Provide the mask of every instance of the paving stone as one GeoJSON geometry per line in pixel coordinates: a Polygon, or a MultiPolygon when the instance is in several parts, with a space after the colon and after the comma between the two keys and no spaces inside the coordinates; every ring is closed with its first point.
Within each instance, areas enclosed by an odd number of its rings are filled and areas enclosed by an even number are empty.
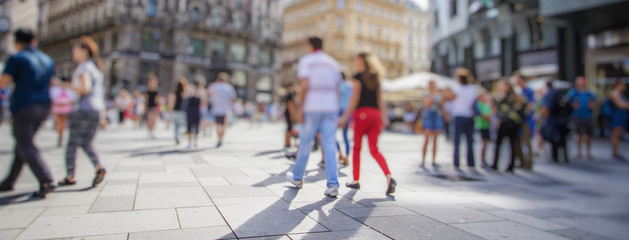
{"type": "Polygon", "coordinates": [[[342,208],[338,210],[350,216],[355,218],[366,217],[391,216],[412,215],[417,214],[407,209],[400,207],[367,207],[363,208],[350,208],[344,209],[342,208]]]}
{"type": "Polygon", "coordinates": [[[53,207],[49,207],[40,215],[43,216],[52,216],[71,215],[79,215],[88,213],[88,212],[92,206],[90,205],[78,205],[76,206],[71,206],[53,207]]]}
{"type": "Polygon", "coordinates": [[[370,228],[364,227],[356,230],[346,231],[338,231],[317,233],[301,234],[293,234],[289,235],[291,239],[296,240],[307,240],[314,239],[312,240],[325,239],[354,239],[358,240],[363,239],[371,239],[375,240],[380,239],[389,239],[389,238],[378,232],[370,228]]]}
{"type": "Polygon", "coordinates": [[[271,204],[282,199],[279,197],[274,195],[273,196],[269,196],[247,197],[239,197],[221,198],[217,198],[213,197],[212,200],[217,206],[234,205],[260,204],[271,204]]]}
{"type": "Polygon", "coordinates": [[[486,213],[461,206],[455,205],[439,206],[431,205],[426,206],[405,206],[405,208],[409,209],[415,212],[431,218],[444,223],[454,223],[477,222],[498,221],[503,219],[486,213]]]}
{"type": "Polygon", "coordinates": [[[580,214],[566,210],[558,208],[538,208],[536,209],[528,209],[518,210],[516,211],[530,216],[543,219],[548,218],[563,218],[580,217],[584,215],[580,214]]]}
{"type": "Polygon", "coordinates": [[[572,228],[573,229],[569,229],[549,230],[548,232],[552,233],[559,236],[574,240],[611,240],[613,239],[609,238],[596,234],[572,228]]]}
{"type": "Polygon", "coordinates": [[[407,193],[395,193],[394,197],[397,205],[403,205],[401,206],[410,205],[438,205],[461,204],[467,203],[478,202],[470,199],[461,197],[451,194],[444,192],[409,192],[407,193]]]}
{"type": "Polygon", "coordinates": [[[206,193],[202,188],[199,187],[195,188],[149,188],[139,189],[136,196],[134,209],[147,209],[170,208],[190,207],[211,206],[213,205],[206,193]]]}
{"type": "Polygon", "coordinates": [[[226,226],[220,226],[218,227],[190,228],[186,229],[171,230],[151,232],[131,233],[129,235],[129,240],[163,240],[178,239],[195,240],[218,239],[227,239],[234,238],[234,236],[230,229],[226,226]]]}
{"type": "Polygon", "coordinates": [[[227,225],[225,221],[222,216],[215,207],[197,207],[195,208],[178,208],[177,212],[181,228],[194,228],[203,227],[220,226],[227,225]]]}
{"type": "Polygon", "coordinates": [[[239,205],[219,206],[220,211],[234,231],[237,237],[254,237],[274,235],[281,235],[293,233],[303,233],[329,231],[327,229],[316,222],[297,209],[289,209],[289,204],[282,200],[278,200],[275,204],[265,204],[249,205],[243,206],[239,205]]]}
{"type": "Polygon", "coordinates": [[[92,206],[89,211],[91,213],[103,212],[107,212],[128,211],[133,210],[134,205],[135,197],[134,195],[126,196],[115,196],[101,197],[97,198],[95,202],[92,206]]]}
{"type": "Polygon", "coordinates": [[[138,189],[155,188],[193,188],[202,186],[199,183],[195,181],[196,182],[178,182],[158,183],[142,183],[138,185],[138,189]]]}
{"type": "Polygon", "coordinates": [[[0,229],[23,228],[25,228],[46,209],[39,207],[41,208],[19,209],[0,209],[0,217],[0,229]]]}
{"type": "Polygon", "coordinates": [[[99,235],[116,234],[164,230],[169,229],[179,229],[176,213],[174,209],[162,209],[160,210],[132,211],[123,212],[99,213],[80,215],[56,216],[41,217],[34,221],[17,239],[61,238],[99,235]]]}
{"type": "Polygon", "coordinates": [[[24,229],[6,229],[4,230],[0,229],[0,240],[12,240],[16,238],[23,230],[24,229]]]}
{"type": "Polygon", "coordinates": [[[469,203],[459,204],[461,205],[475,210],[482,211],[488,211],[497,210],[501,210],[501,209],[495,206],[484,203],[478,202],[474,203],[469,203]]]}
{"type": "Polygon", "coordinates": [[[629,225],[613,221],[595,217],[575,217],[573,218],[557,218],[549,219],[549,221],[566,226],[575,228],[592,233],[615,239],[626,239],[629,234],[629,225]]]}
{"type": "Polygon", "coordinates": [[[323,210],[301,211],[303,212],[323,226],[332,231],[351,230],[355,230],[365,226],[362,223],[357,221],[351,217],[342,212],[335,209],[329,210],[323,210]]]}
{"type": "Polygon", "coordinates": [[[568,228],[568,227],[551,222],[519,213],[511,211],[501,211],[491,211],[487,213],[509,220],[542,230],[547,230],[545,231],[551,230],[564,229],[568,228]]]}
{"type": "Polygon", "coordinates": [[[266,188],[262,187],[254,187],[238,185],[232,186],[208,186],[204,187],[208,194],[213,198],[220,198],[241,197],[267,196],[276,196],[275,194],[266,188]]]}
{"type": "Polygon", "coordinates": [[[118,184],[110,185],[112,184],[108,184],[104,186],[99,195],[99,197],[123,196],[133,196],[136,194],[137,186],[136,184],[118,184]]]}
{"type": "Polygon", "coordinates": [[[396,239],[456,239],[479,240],[483,239],[476,236],[432,219],[419,215],[407,215],[405,216],[370,217],[368,218],[358,218],[358,220],[391,238],[396,239]]]}
{"type": "Polygon", "coordinates": [[[550,233],[532,228],[518,223],[506,221],[500,221],[498,222],[468,223],[454,224],[452,226],[481,237],[488,240],[506,239],[521,240],[528,240],[532,239],[541,240],[566,240],[568,239],[550,233]]]}
{"type": "Polygon", "coordinates": [[[173,173],[151,172],[144,172],[140,173],[139,184],[148,183],[171,183],[192,182],[197,182],[196,178],[191,172],[183,173],[173,173]]]}
{"type": "Polygon", "coordinates": [[[95,236],[77,237],[71,239],[73,240],[127,240],[128,236],[128,234],[116,234],[114,235],[107,235],[95,236]]]}
{"type": "Polygon", "coordinates": [[[195,177],[209,177],[230,176],[247,176],[246,174],[235,167],[220,167],[200,166],[202,167],[197,167],[190,170],[194,173],[195,177]]]}
{"type": "Polygon", "coordinates": [[[224,186],[231,185],[231,183],[224,178],[222,177],[198,177],[198,181],[200,182],[202,186],[224,186]]]}

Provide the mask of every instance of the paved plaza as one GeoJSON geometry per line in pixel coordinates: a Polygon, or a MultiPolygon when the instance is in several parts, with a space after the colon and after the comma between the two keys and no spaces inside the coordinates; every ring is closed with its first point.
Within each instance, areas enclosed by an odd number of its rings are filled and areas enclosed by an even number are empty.
{"type": "MultiPolygon", "coordinates": [[[[93,171],[91,164],[83,153],[79,153],[76,186],[59,188],[44,200],[32,200],[27,196],[39,186],[26,167],[14,192],[0,193],[0,239],[254,239],[602,239],[629,239],[629,164],[610,160],[609,146],[602,140],[595,143],[595,161],[575,160],[570,165],[550,163],[543,158],[536,159],[534,172],[518,171],[514,174],[490,173],[484,170],[456,172],[451,166],[452,146],[441,138],[438,159],[441,168],[419,168],[421,136],[386,133],[381,137],[380,146],[398,183],[397,192],[392,196],[385,196],[386,180],[367,149],[363,149],[361,191],[341,187],[338,199],[325,197],[325,171],[317,166],[321,156],[320,151],[312,154],[307,170],[303,190],[294,189],[286,180],[285,173],[291,169],[293,162],[283,157],[283,124],[270,124],[251,129],[248,123],[238,123],[229,131],[223,148],[215,149],[216,136],[201,138],[199,149],[186,150],[184,146],[174,146],[170,131],[160,125],[157,139],[149,140],[144,130],[112,127],[98,134],[96,147],[108,172],[105,182],[96,188],[90,188],[93,171]]],[[[57,148],[55,136],[49,126],[38,134],[37,142],[56,179],[61,180],[65,174],[64,149],[57,148]]],[[[12,157],[13,142],[8,126],[0,127],[0,176],[4,178],[12,157]]],[[[351,167],[340,168],[341,185],[351,180],[351,167]]],[[[629,156],[629,143],[623,143],[622,148],[625,156],[629,156]]],[[[506,169],[508,151],[506,147],[502,164],[506,169]]]]}

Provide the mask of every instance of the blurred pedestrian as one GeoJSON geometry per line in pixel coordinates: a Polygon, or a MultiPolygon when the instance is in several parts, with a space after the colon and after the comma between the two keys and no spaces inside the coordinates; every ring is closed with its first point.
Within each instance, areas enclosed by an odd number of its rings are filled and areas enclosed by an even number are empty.
{"type": "Polygon", "coordinates": [[[10,93],[11,93],[10,88],[6,87],[2,87],[1,89],[0,87],[0,127],[8,118],[8,112],[10,93]]]}
{"type": "Polygon", "coordinates": [[[158,100],[159,96],[158,89],[158,83],[157,76],[153,73],[149,73],[147,87],[149,88],[145,94],[146,104],[146,118],[147,126],[149,133],[149,137],[152,139],[156,138],[154,133],[154,129],[159,118],[159,109],[158,100]]]}
{"type": "Polygon", "coordinates": [[[208,106],[201,110],[202,116],[202,128],[203,136],[206,137],[211,137],[212,133],[212,129],[214,124],[216,121],[215,117],[212,112],[212,105],[211,101],[209,88],[211,84],[208,84],[208,85],[205,91],[206,99],[205,105],[208,106]]]}
{"type": "Polygon", "coordinates": [[[455,128],[454,139],[454,164],[455,168],[459,169],[460,140],[461,135],[465,134],[467,141],[467,163],[468,167],[475,168],[474,147],[473,141],[474,125],[475,107],[478,97],[476,85],[473,84],[474,79],[470,71],[464,68],[457,69],[455,77],[461,85],[455,88],[454,91],[446,92],[447,93],[445,97],[446,101],[452,101],[452,106],[450,119],[454,121],[455,128]]]}
{"type": "Polygon", "coordinates": [[[425,141],[423,146],[421,167],[424,168],[429,143],[432,137],[433,146],[432,151],[432,167],[438,167],[436,162],[437,146],[437,140],[441,130],[443,130],[442,97],[437,88],[434,80],[430,80],[428,86],[428,91],[422,98],[423,109],[422,114],[423,131],[425,137],[425,141]]]}
{"type": "Polygon", "coordinates": [[[629,102],[623,93],[626,91],[626,84],[617,77],[614,81],[614,86],[609,96],[612,106],[611,105],[612,111],[611,118],[610,127],[612,131],[611,139],[612,155],[616,160],[625,161],[627,160],[618,153],[618,145],[621,139],[623,133],[627,127],[627,121],[629,106],[629,102]]]}
{"type": "Polygon", "coordinates": [[[556,89],[552,86],[552,82],[549,81],[548,86],[549,90],[543,100],[544,104],[542,110],[542,114],[545,118],[545,122],[542,131],[546,140],[551,143],[552,151],[552,160],[557,163],[559,162],[559,154],[561,150],[565,162],[568,163],[569,161],[567,146],[567,137],[570,130],[568,126],[573,109],[573,106],[568,96],[566,91],[556,89]]]}
{"type": "Polygon", "coordinates": [[[405,106],[405,112],[403,116],[403,120],[407,126],[407,133],[410,134],[414,134],[415,132],[415,127],[417,120],[417,113],[414,108],[409,102],[405,106]]]}
{"type": "Polygon", "coordinates": [[[481,155],[481,160],[482,168],[486,168],[489,166],[486,160],[486,154],[487,146],[490,140],[491,135],[490,132],[492,113],[492,96],[488,93],[483,95],[482,94],[480,101],[478,101],[476,106],[478,110],[479,114],[475,118],[475,129],[480,133],[482,141],[481,155]]]}
{"type": "Polygon", "coordinates": [[[498,95],[496,99],[496,105],[494,110],[499,120],[499,124],[496,141],[494,155],[494,160],[491,167],[493,171],[497,171],[500,158],[500,148],[505,137],[509,138],[511,153],[511,161],[506,171],[513,173],[515,165],[515,160],[519,146],[519,138],[518,134],[522,126],[522,122],[526,120],[525,110],[527,101],[515,93],[512,85],[503,79],[498,82],[498,95]]]}
{"type": "Polygon", "coordinates": [[[284,149],[287,150],[291,147],[291,139],[293,135],[293,131],[294,119],[296,109],[295,98],[295,92],[294,87],[292,84],[287,87],[287,92],[283,99],[285,107],[284,117],[286,122],[287,128],[286,127],[284,149]]]}
{"type": "Polygon", "coordinates": [[[349,120],[353,113],[354,127],[353,173],[353,182],[345,184],[348,187],[358,189],[360,188],[360,158],[363,136],[367,135],[371,155],[377,162],[387,179],[387,184],[386,195],[394,194],[397,184],[389,170],[386,160],[380,152],[378,148],[378,139],[381,132],[385,127],[383,120],[387,117],[384,103],[382,100],[381,83],[380,82],[384,74],[382,65],[376,56],[366,53],[360,53],[355,58],[353,64],[358,73],[354,77],[352,98],[349,107],[339,121],[339,126],[344,126],[349,120]]]}
{"type": "Polygon", "coordinates": [[[132,108],[133,121],[139,129],[142,125],[144,120],[145,112],[145,103],[146,101],[144,96],[139,90],[135,90],[133,93],[133,110],[132,108]]]}
{"type": "Polygon", "coordinates": [[[132,100],[129,95],[128,91],[125,89],[121,89],[118,93],[114,99],[114,105],[118,112],[118,124],[122,126],[125,122],[125,119],[128,114],[129,109],[132,104],[132,100]]]}
{"type": "MultiPolygon", "coordinates": [[[[353,87],[351,80],[347,79],[344,73],[341,71],[341,76],[343,80],[340,85],[341,107],[340,114],[339,112],[339,117],[345,113],[349,107],[352,95],[353,87]]],[[[347,166],[349,165],[349,159],[348,161],[350,150],[350,146],[348,134],[349,126],[351,120],[347,120],[349,121],[343,126],[341,126],[344,148],[345,146],[345,155],[341,150],[340,145],[337,140],[337,148],[339,152],[339,164],[347,166]]]]}
{"type": "Polygon", "coordinates": [[[520,146],[516,150],[517,155],[521,162],[519,167],[521,167],[528,170],[532,169],[533,159],[533,149],[531,141],[532,132],[535,124],[534,120],[533,111],[535,107],[535,92],[531,88],[527,86],[527,80],[519,71],[515,71],[512,75],[515,81],[515,84],[519,87],[520,91],[520,96],[528,103],[524,109],[526,117],[521,123],[520,132],[520,138],[519,142],[520,146]],[[521,147],[526,146],[526,151],[521,147]]]}
{"type": "Polygon", "coordinates": [[[174,125],[174,139],[176,144],[179,145],[180,143],[181,130],[183,126],[187,126],[186,124],[187,118],[185,110],[184,97],[185,91],[186,93],[188,83],[186,77],[180,77],[180,78],[176,86],[176,90],[169,94],[169,101],[168,99],[170,116],[171,120],[174,125]]]}
{"type": "Polygon", "coordinates": [[[224,135],[226,130],[226,117],[230,109],[232,108],[236,98],[236,93],[234,88],[229,83],[229,76],[226,72],[222,72],[218,74],[216,81],[209,87],[210,96],[212,107],[212,113],[216,120],[216,124],[218,139],[217,148],[221,147],[223,144],[224,135]]]}
{"type": "MultiPolygon", "coordinates": [[[[443,127],[445,137],[447,141],[451,141],[450,140],[452,136],[451,130],[452,126],[452,121],[453,123],[451,116],[452,116],[451,111],[452,113],[452,101],[447,101],[443,103],[443,109],[444,129],[443,127]]],[[[447,93],[453,91],[449,88],[446,88],[443,92],[447,93]]]]}
{"type": "Polygon", "coordinates": [[[186,107],[187,127],[189,142],[188,148],[197,148],[198,135],[200,130],[201,114],[201,109],[205,107],[206,99],[206,92],[202,85],[201,81],[196,81],[193,89],[189,89],[186,97],[187,101],[186,107]]]}
{"type": "Polygon", "coordinates": [[[82,36],[72,50],[72,55],[73,59],[78,65],[72,76],[71,83],[66,86],[69,87],[79,95],[78,101],[75,103],[74,110],[70,115],[70,135],[66,152],[66,165],[67,175],[63,181],[59,182],[60,185],[76,185],[75,174],[76,156],[77,148],[82,148],[93,164],[95,169],[95,176],[92,182],[93,187],[97,185],[103,181],[106,173],[105,169],[101,164],[98,156],[93,146],[93,141],[96,134],[101,116],[105,109],[105,93],[102,69],[102,61],[99,55],[99,48],[97,44],[91,37],[82,36]]]}
{"type": "Polygon", "coordinates": [[[53,60],[34,46],[35,35],[30,29],[19,29],[14,32],[14,47],[17,52],[8,58],[0,82],[0,88],[6,88],[12,83],[16,86],[10,98],[10,109],[13,119],[13,134],[16,142],[14,156],[9,175],[0,184],[0,192],[12,190],[24,164],[28,164],[39,183],[40,187],[39,191],[34,193],[33,197],[44,197],[56,188],[51,172],[41,156],[39,150],[34,143],[34,137],[42,123],[46,120],[50,107],[49,86],[55,75],[53,60]]]}
{"type": "Polygon", "coordinates": [[[569,97],[574,109],[572,118],[572,122],[577,134],[577,158],[582,158],[582,143],[585,139],[586,149],[586,155],[588,159],[592,160],[591,147],[592,137],[594,133],[593,111],[596,107],[596,98],[594,93],[586,89],[586,78],[580,76],[575,79],[575,87],[568,92],[568,97],[569,97]]]}
{"type": "Polygon", "coordinates": [[[310,145],[319,132],[322,137],[322,147],[323,155],[330,161],[325,161],[325,168],[327,179],[327,188],[324,192],[325,196],[336,197],[339,189],[337,161],[333,160],[335,156],[334,148],[340,102],[339,87],[341,81],[340,70],[337,62],[327,54],[322,51],[323,41],[317,37],[310,37],[309,41],[311,52],[299,60],[297,73],[301,87],[295,119],[297,123],[303,123],[303,128],[300,132],[300,145],[294,167],[292,172],[287,172],[287,179],[298,188],[303,187],[303,177],[310,152],[310,145]]]}
{"type": "MultiPolygon", "coordinates": [[[[69,114],[73,111],[74,103],[76,97],[74,92],[68,88],[61,86],[52,86],[50,89],[50,94],[52,101],[52,114],[54,115],[55,129],[58,135],[57,142],[58,147],[62,146],[64,132],[68,121],[69,114]]],[[[63,78],[60,81],[65,82],[68,80],[63,78]]]]}

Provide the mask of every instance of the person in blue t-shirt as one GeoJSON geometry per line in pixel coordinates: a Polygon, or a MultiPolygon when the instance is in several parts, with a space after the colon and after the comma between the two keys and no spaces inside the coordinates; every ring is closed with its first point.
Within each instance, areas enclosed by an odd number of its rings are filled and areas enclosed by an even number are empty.
{"type": "Polygon", "coordinates": [[[592,160],[591,149],[591,143],[594,130],[593,117],[593,110],[596,106],[596,98],[593,92],[586,90],[586,78],[580,76],[575,79],[575,88],[572,89],[567,93],[573,106],[574,110],[572,116],[572,122],[577,134],[577,158],[581,158],[582,154],[582,143],[585,138],[587,148],[586,149],[587,158],[592,160]]]}
{"type": "Polygon", "coordinates": [[[528,106],[524,109],[525,117],[524,121],[521,122],[520,133],[520,146],[516,149],[519,160],[520,158],[521,167],[528,170],[532,169],[532,164],[533,150],[531,142],[532,130],[535,124],[533,113],[535,108],[535,91],[527,86],[527,80],[520,72],[516,71],[512,74],[516,84],[520,87],[521,91],[520,96],[526,100],[528,106]],[[527,150],[525,155],[522,145],[526,146],[527,150]]]}
{"type": "Polygon", "coordinates": [[[12,190],[24,164],[28,164],[40,183],[40,190],[34,193],[34,197],[44,197],[56,188],[50,171],[41,156],[38,149],[34,144],[34,137],[37,131],[48,115],[50,108],[49,85],[55,75],[54,68],[54,63],[51,58],[34,47],[34,34],[31,30],[23,29],[18,29],[14,34],[17,53],[11,56],[8,60],[0,80],[0,88],[5,87],[13,83],[15,87],[10,99],[10,108],[13,118],[13,134],[16,140],[15,155],[9,175],[0,185],[0,192],[12,190]]]}

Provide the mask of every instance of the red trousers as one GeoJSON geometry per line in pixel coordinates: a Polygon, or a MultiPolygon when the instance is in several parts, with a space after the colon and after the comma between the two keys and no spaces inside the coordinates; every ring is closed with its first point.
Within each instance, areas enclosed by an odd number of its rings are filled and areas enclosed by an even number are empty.
{"type": "Polygon", "coordinates": [[[358,181],[360,176],[360,154],[362,146],[362,140],[364,135],[367,135],[371,155],[377,162],[383,171],[385,175],[390,174],[386,161],[380,152],[377,145],[379,136],[382,130],[383,125],[381,113],[379,109],[371,107],[360,107],[355,112],[353,117],[354,125],[354,136],[353,159],[353,176],[355,181],[358,181]]]}

